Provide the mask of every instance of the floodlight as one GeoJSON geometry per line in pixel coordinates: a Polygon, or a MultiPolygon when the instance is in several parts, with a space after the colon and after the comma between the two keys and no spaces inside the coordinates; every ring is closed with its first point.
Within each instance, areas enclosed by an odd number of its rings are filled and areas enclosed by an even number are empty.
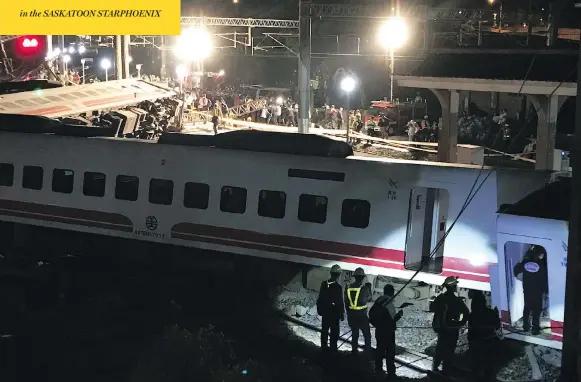
{"type": "Polygon", "coordinates": [[[408,28],[406,22],[402,18],[394,17],[387,20],[382,26],[379,31],[378,36],[379,41],[381,45],[387,49],[392,50],[400,48],[407,42],[408,38],[408,28]]]}
{"type": "Polygon", "coordinates": [[[191,61],[202,60],[208,57],[213,49],[212,39],[209,33],[204,28],[193,28],[184,30],[180,36],[178,36],[176,44],[174,48],[174,52],[177,57],[178,58],[185,61],[191,61]]]}

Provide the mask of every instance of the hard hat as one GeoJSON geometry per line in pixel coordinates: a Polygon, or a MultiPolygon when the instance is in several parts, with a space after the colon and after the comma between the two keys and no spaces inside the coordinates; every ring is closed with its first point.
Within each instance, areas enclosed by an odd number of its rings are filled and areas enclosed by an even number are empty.
{"type": "Polygon", "coordinates": [[[354,272],[354,276],[365,276],[365,273],[363,269],[359,267],[360,268],[357,268],[354,272]]]}
{"type": "Polygon", "coordinates": [[[456,276],[448,276],[445,280],[442,286],[446,287],[458,285],[458,277],[456,276]]]}
{"type": "Polygon", "coordinates": [[[330,273],[341,273],[342,271],[339,265],[333,265],[331,268],[330,273]]]}

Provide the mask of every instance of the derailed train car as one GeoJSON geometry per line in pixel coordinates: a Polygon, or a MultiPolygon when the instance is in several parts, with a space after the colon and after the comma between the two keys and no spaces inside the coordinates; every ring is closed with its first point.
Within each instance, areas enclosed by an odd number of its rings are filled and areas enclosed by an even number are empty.
{"type": "Polygon", "coordinates": [[[498,263],[490,269],[492,302],[499,307],[503,327],[507,336],[516,339],[524,339],[530,342],[557,348],[562,348],[568,240],[569,228],[568,224],[571,196],[571,178],[563,178],[531,193],[521,200],[511,205],[502,206],[497,219],[497,241],[498,263]],[[540,335],[534,336],[521,332],[524,303],[522,282],[514,276],[513,270],[515,265],[522,260],[525,253],[532,245],[541,247],[545,249],[548,277],[547,294],[544,300],[540,326],[545,329],[540,335]]]}
{"type": "Polygon", "coordinates": [[[16,223],[107,235],[294,262],[323,267],[339,264],[348,271],[362,266],[367,274],[405,280],[415,276],[415,280],[433,286],[432,292],[449,276],[459,276],[461,288],[491,291],[491,274],[488,269],[497,263],[497,211],[501,205],[516,202],[532,190],[542,188],[549,176],[541,172],[475,166],[354,157],[350,148],[327,138],[278,133],[278,143],[272,134],[254,131],[220,134],[215,137],[172,136],[158,142],[127,139],[69,136],[42,131],[24,134],[5,126],[0,130],[0,220],[16,223]]]}

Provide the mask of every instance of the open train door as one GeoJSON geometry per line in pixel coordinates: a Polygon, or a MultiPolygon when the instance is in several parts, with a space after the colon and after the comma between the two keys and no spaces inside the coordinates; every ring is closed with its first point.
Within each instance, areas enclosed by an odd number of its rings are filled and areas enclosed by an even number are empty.
{"type": "Polygon", "coordinates": [[[555,233],[551,226],[558,222],[545,219],[507,214],[499,214],[497,220],[497,242],[498,264],[491,267],[491,286],[492,306],[497,306],[501,314],[501,321],[503,330],[506,337],[555,348],[561,348],[562,344],[554,335],[563,329],[555,328],[556,323],[562,314],[558,310],[564,301],[557,301],[561,288],[555,284],[554,274],[560,270],[560,264],[562,256],[556,241],[555,233]],[[544,301],[540,325],[543,333],[534,336],[529,332],[522,332],[523,322],[524,296],[522,278],[514,276],[514,268],[522,259],[531,246],[540,246],[545,248],[548,274],[551,283],[546,286],[548,292],[544,301]]]}

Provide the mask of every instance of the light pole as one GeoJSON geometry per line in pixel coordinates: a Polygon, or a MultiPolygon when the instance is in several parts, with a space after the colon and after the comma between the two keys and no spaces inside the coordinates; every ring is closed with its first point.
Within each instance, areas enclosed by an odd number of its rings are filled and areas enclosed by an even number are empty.
{"type": "MultiPolygon", "coordinates": [[[[347,100],[345,109],[347,125],[346,123],[346,142],[349,143],[350,123],[349,125],[350,103],[350,96],[355,88],[357,83],[355,79],[351,76],[347,76],[342,79],[340,85],[342,91],[345,92],[347,100]]],[[[345,120],[342,115],[343,120],[345,120]]]]}
{"type": "Polygon", "coordinates": [[[174,49],[174,53],[177,58],[188,63],[194,62],[196,65],[195,71],[199,69],[203,72],[203,61],[210,55],[213,50],[213,44],[211,35],[204,28],[193,28],[184,30],[180,36],[178,36],[174,49]]]}
{"type": "MultiPolygon", "coordinates": [[[[499,32],[502,32],[502,26],[503,8],[503,2],[504,1],[500,0],[500,5],[498,21],[498,26],[499,32]]],[[[488,0],[488,2],[492,7],[495,3],[495,0],[488,0]]],[[[495,19],[495,24],[496,22],[496,12],[494,15],[495,19]]]]}
{"type": "Polygon", "coordinates": [[[93,58],[83,58],[81,59],[82,69],[82,77],[83,77],[82,81],[84,85],[86,83],[86,79],[85,70],[86,69],[85,64],[87,62],[93,62],[93,58]]]}
{"type": "Polygon", "coordinates": [[[394,75],[395,55],[395,51],[403,46],[406,42],[408,38],[408,29],[407,24],[401,17],[392,17],[385,22],[380,29],[378,35],[379,41],[382,46],[389,51],[390,59],[390,101],[393,101],[394,75]]]}
{"type": "Polygon", "coordinates": [[[183,116],[185,111],[186,101],[186,93],[184,88],[184,84],[185,80],[189,73],[189,65],[181,64],[176,67],[176,74],[178,77],[180,85],[180,92],[182,96],[182,103],[180,112],[178,116],[178,120],[177,125],[178,129],[181,130],[183,123],[183,116]]]}
{"type": "Polygon", "coordinates": [[[66,75],[68,81],[68,64],[71,60],[71,56],[67,54],[64,54],[62,58],[64,65],[64,73],[62,74],[66,75]]]}
{"type": "Polygon", "coordinates": [[[111,62],[107,59],[106,58],[101,61],[101,66],[105,71],[105,81],[108,81],[108,71],[111,66],[111,62]]]}

